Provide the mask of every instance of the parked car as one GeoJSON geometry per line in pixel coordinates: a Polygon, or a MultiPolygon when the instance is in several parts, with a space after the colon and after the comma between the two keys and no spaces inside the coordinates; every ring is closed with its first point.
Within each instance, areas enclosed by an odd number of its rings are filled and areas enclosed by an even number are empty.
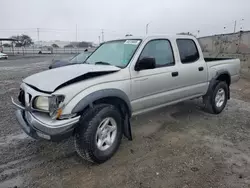
{"type": "Polygon", "coordinates": [[[51,47],[41,47],[38,53],[39,54],[52,54],[53,52],[53,48],[51,47]]]}
{"type": "Polygon", "coordinates": [[[70,65],[83,63],[86,59],[91,53],[92,52],[87,52],[86,50],[86,52],[78,54],[67,60],[53,60],[51,66],[50,64],[49,69],[57,68],[60,67],[70,65]]]}
{"type": "Polygon", "coordinates": [[[78,64],[45,71],[35,74],[24,79],[20,87],[19,102],[12,101],[17,108],[16,115],[18,121],[24,131],[33,138],[39,138],[53,141],[57,141],[74,136],[75,149],[82,158],[94,163],[102,163],[111,158],[119,147],[123,134],[132,141],[131,125],[130,120],[132,116],[190,99],[202,97],[207,111],[214,114],[218,114],[222,112],[230,98],[230,85],[239,79],[240,69],[240,59],[204,59],[198,41],[193,36],[178,35],[176,36],[148,36],[144,38],[132,37],[106,42],[88,57],[85,64],[78,64]]]}
{"type": "Polygon", "coordinates": [[[8,55],[0,52],[0,59],[8,59],[8,55]]]}

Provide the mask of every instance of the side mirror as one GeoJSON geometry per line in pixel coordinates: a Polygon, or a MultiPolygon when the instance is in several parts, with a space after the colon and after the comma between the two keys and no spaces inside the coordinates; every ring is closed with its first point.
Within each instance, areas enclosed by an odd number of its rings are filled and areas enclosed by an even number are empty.
{"type": "Polygon", "coordinates": [[[148,69],[154,69],[156,67],[155,58],[149,57],[145,57],[141,59],[136,63],[135,68],[135,70],[138,71],[148,69]]]}

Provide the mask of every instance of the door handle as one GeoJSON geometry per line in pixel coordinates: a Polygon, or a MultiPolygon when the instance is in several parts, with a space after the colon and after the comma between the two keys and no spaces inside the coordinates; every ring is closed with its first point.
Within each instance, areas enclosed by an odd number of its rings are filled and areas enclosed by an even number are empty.
{"type": "Polygon", "coordinates": [[[174,77],[178,76],[178,72],[172,72],[172,77],[174,77]]]}
{"type": "Polygon", "coordinates": [[[203,71],[204,69],[204,67],[199,67],[198,69],[199,71],[203,71]]]}

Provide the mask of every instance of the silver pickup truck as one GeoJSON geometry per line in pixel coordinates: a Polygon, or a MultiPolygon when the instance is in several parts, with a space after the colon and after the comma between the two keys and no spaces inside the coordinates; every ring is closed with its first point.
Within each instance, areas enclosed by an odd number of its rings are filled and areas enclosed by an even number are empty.
{"type": "Polygon", "coordinates": [[[101,163],[112,157],[119,147],[123,135],[132,141],[130,120],[132,116],[190,99],[202,97],[206,108],[210,113],[219,114],[225,107],[230,96],[230,85],[239,79],[240,63],[239,59],[204,59],[199,43],[194,37],[179,35],[175,36],[158,36],[136,37],[127,38],[105,42],[92,53],[83,64],[78,64],[45,71],[30,76],[24,79],[21,85],[18,101],[12,98],[13,104],[17,107],[16,116],[19,123],[24,131],[33,138],[39,138],[53,141],[57,141],[74,136],[76,152],[83,158],[93,163],[101,163]]]}

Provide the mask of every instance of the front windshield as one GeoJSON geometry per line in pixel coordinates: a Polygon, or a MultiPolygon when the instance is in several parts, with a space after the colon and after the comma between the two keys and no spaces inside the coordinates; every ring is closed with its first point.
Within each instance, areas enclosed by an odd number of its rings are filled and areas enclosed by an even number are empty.
{"type": "Polygon", "coordinates": [[[83,63],[90,54],[89,52],[83,52],[85,53],[81,53],[77,55],[70,60],[70,63],[74,64],[79,63],[83,63]]]}
{"type": "Polygon", "coordinates": [[[141,40],[134,39],[132,40],[118,40],[114,41],[106,42],[99,47],[86,61],[86,63],[91,64],[103,64],[112,65],[123,68],[126,67],[134,53],[141,41],[141,40]]]}

